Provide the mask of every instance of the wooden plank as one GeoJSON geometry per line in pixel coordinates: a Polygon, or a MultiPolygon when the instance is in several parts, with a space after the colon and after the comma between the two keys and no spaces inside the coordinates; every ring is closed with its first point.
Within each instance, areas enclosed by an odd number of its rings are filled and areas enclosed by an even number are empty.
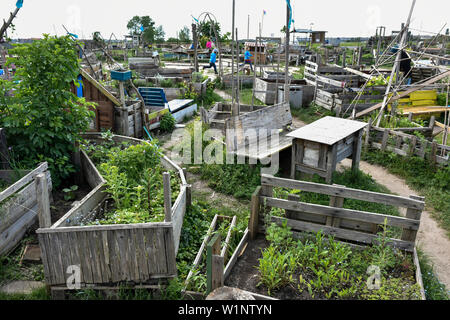
{"type": "MultiPolygon", "coordinates": [[[[329,206],[318,205],[279,199],[266,197],[263,198],[269,206],[275,207],[296,212],[303,212],[316,214],[329,217],[336,219],[346,219],[382,225],[386,219],[389,225],[417,231],[419,229],[420,219],[398,217],[387,215],[361,211],[329,206]]],[[[335,197],[336,198],[332,203],[333,205],[340,206],[343,202],[343,198],[335,197]]],[[[326,223],[330,226],[332,225],[336,227],[337,223],[326,223]]]]}
{"type": "Polygon", "coordinates": [[[337,196],[370,202],[378,203],[382,203],[390,205],[416,209],[423,210],[425,204],[423,202],[403,197],[360,190],[347,188],[339,188],[327,185],[301,181],[297,181],[275,177],[270,175],[263,174],[261,179],[262,185],[277,187],[288,188],[296,190],[301,190],[307,192],[312,192],[324,194],[331,196],[337,196]]]}
{"type": "Polygon", "coordinates": [[[421,271],[420,264],[416,248],[414,248],[413,257],[414,262],[416,269],[416,282],[419,284],[420,288],[421,296],[422,300],[426,300],[426,296],[424,288],[422,275],[421,271]]]}
{"type": "Polygon", "coordinates": [[[48,170],[48,166],[47,162],[45,162],[41,164],[40,163],[39,167],[34,170],[18,181],[0,193],[0,202],[4,201],[6,199],[25,186],[29,183],[32,182],[37,175],[43,173],[48,170]]]}
{"type": "Polygon", "coordinates": [[[181,234],[184,218],[187,206],[187,187],[182,185],[181,191],[172,209],[172,217],[174,237],[175,251],[176,255],[178,251],[181,234]]]}
{"type": "MultiPolygon", "coordinates": [[[[276,223],[281,226],[287,222],[287,226],[295,230],[307,232],[311,232],[316,233],[322,230],[326,234],[341,239],[354,241],[366,244],[371,244],[377,239],[377,235],[369,234],[356,231],[342,229],[326,226],[292,220],[285,219],[277,217],[272,217],[272,221],[276,223]]],[[[414,243],[401,240],[394,239],[390,239],[390,244],[397,248],[402,249],[406,251],[412,252],[414,249],[414,243]]]]}
{"type": "Polygon", "coordinates": [[[236,226],[237,218],[238,217],[234,216],[230,225],[229,230],[226,237],[225,242],[220,255],[226,259],[227,252],[230,241],[234,230],[236,226]]]}
{"type": "Polygon", "coordinates": [[[166,171],[163,175],[164,196],[164,204],[165,218],[165,222],[171,222],[172,220],[172,210],[171,193],[170,174],[166,171]]]}
{"type": "Polygon", "coordinates": [[[260,210],[260,200],[259,202],[262,187],[257,187],[256,191],[253,194],[251,200],[251,214],[249,222],[249,228],[248,226],[250,237],[251,240],[257,239],[256,238],[258,231],[259,214],[260,210]]]}
{"type": "Polygon", "coordinates": [[[189,281],[193,274],[193,271],[197,268],[200,263],[202,256],[204,250],[211,237],[211,236],[215,229],[217,222],[218,218],[217,214],[213,219],[206,235],[198,252],[195,259],[192,267],[185,281],[185,285],[186,285],[190,282],[189,281]]]}
{"type": "Polygon", "coordinates": [[[248,242],[249,236],[249,229],[247,228],[244,233],[244,234],[235,251],[229,261],[225,269],[224,274],[224,280],[226,280],[229,276],[233,268],[236,263],[238,258],[242,251],[244,247],[248,242]]]}

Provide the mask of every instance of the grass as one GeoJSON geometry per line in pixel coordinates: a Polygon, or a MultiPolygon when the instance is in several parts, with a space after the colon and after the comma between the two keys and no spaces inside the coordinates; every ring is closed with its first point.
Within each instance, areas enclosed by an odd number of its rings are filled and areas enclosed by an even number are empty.
{"type": "Polygon", "coordinates": [[[313,103],[311,103],[310,107],[306,108],[295,109],[291,109],[291,112],[293,116],[308,124],[316,121],[326,116],[335,116],[335,113],[325,109],[313,103]]]}
{"type": "MultiPolygon", "coordinates": [[[[252,96],[253,96],[251,88],[245,88],[241,90],[240,91],[240,102],[241,104],[250,105],[252,104],[252,96]]],[[[254,105],[259,106],[265,106],[265,105],[262,101],[258,100],[255,96],[254,103],[254,105]]],[[[225,92],[231,96],[232,92],[232,90],[230,89],[226,89],[225,92]]]]}
{"type": "Polygon", "coordinates": [[[418,249],[418,253],[419,261],[420,266],[422,275],[425,294],[427,300],[449,300],[450,296],[450,291],[446,289],[444,284],[439,281],[434,273],[433,266],[431,262],[428,257],[424,254],[422,250],[418,249]]]}

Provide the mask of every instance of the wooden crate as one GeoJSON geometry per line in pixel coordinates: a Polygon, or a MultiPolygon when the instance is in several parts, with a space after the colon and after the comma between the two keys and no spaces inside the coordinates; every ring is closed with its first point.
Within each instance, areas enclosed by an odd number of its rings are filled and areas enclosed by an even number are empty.
{"type": "Polygon", "coordinates": [[[52,186],[51,176],[48,170],[48,165],[45,161],[34,170],[30,171],[18,171],[23,177],[19,180],[15,182],[16,171],[12,170],[0,170],[0,178],[8,183],[12,183],[9,187],[0,193],[0,255],[6,255],[15,249],[31,226],[37,221],[38,214],[40,210],[39,205],[40,197],[46,196],[48,201],[50,201],[49,194],[51,194],[52,186]],[[47,180],[48,192],[44,193],[40,193],[36,182],[36,177],[40,174],[45,174],[47,180]]]}
{"type": "MultiPolygon", "coordinates": [[[[174,204],[166,203],[170,208],[170,218],[166,218],[165,222],[127,225],[84,226],[80,225],[88,218],[94,215],[105,206],[108,196],[105,192],[105,182],[92,163],[91,172],[95,177],[93,181],[99,182],[92,192],[76,205],[64,216],[50,228],[42,228],[37,231],[42,252],[42,257],[46,282],[51,286],[64,286],[69,275],[66,273],[69,266],[79,266],[81,270],[81,287],[90,286],[115,285],[120,283],[149,284],[174,278],[177,274],[176,259],[186,207],[190,204],[190,187],[187,183],[182,169],[165,156],[161,161],[165,168],[177,171],[181,179],[180,193],[174,204]]],[[[142,140],[120,136],[114,136],[113,140],[118,143],[125,142],[133,144],[148,143],[142,140]]],[[[101,140],[101,134],[88,134],[84,137],[91,140],[101,140]]]]}

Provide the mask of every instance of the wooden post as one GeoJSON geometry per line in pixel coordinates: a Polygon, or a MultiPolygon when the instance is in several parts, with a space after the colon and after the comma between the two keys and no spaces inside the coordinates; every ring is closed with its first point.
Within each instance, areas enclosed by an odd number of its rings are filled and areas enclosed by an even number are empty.
{"type": "MultiPolygon", "coordinates": [[[[192,204],[192,185],[188,184],[186,187],[186,203],[187,207],[191,206],[192,204]]],[[[186,179],[187,179],[187,172],[186,168],[183,168],[183,173],[186,179]]]]}
{"type": "Polygon", "coordinates": [[[387,147],[388,137],[389,139],[389,134],[390,130],[388,129],[384,129],[381,148],[382,151],[386,151],[387,147]]]}
{"type": "Polygon", "coordinates": [[[164,172],[166,173],[163,173],[163,178],[164,198],[165,219],[165,222],[172,222],[172,207],[171,194],[170,175],[168,172],[164,172]]]}
{"type": "Polygon", "coordinates": [[[45,172],[36,176],[36,193],[38,205],[38,210],[39,228],[50,228],[51,226],[50,198],[49,197],[47,180],[45,172]]]}
{"type": "Polygon", "coordinates": [[[411,122],[413,121],[413,113],[411,112],[409,112],[408,117],[408,121],[411,122]]]}
{"type": "Polygon", "coordinates": [[[255,240],[257,236],[258,232],[259,217],[260,209],[260,196],[262,187],[257,187],[256,191],[253,194],[251,200],[251,214],[249,222],[249,230],[250,238],[251,240],[255,240]]]}
{"type": "Polygon", "coordinates": [[[372,128],[372,119],[369,119],[368,127],[366,128],[365,145],[365,151],[367,152],[369,148],[370,144],[370,132],[372,128]]]}
{"type": "Polygon", "coordinates": [[[289,53],[290,49],[289,43],[290,39],[290,32],[289,28],[290,16],[290,12],[289,5],[287,5],[286,27],[285,53],[285,93],[285,103],[289,103],[290,99],[290,95],[289,76],[289,65],[290,57],[289,53]]]}
{"type": "MultiPolygon", "coordinates": [[[[341,197],[337,197],[331,196],[330,199],[330,207],[341,208],[343,208],[345,199],[341,197]]],[[[327,217],[326,221],[326,225],[338,228],[340,227],[341,219],[337,218],[329,217],[327,217]]],[[[334,184],[333,185],[334,187],[345,188],[345,186],[334,184]]]]}
{"type": "Polygon", "coordinates": [[[327,172],[326,181],[327,183],[331,183],[332,182],[333,174],[336,170],[337,164],[337,144],[336,144],[331,147],[331,150],[328,151],[328,155],[327,172]]]}
{"type": "Polygon", "coordinates": [[[199,72],[198,55],[198,41],[197,26],[196,24],[192,24],[193,41],[194,49],[194,66],[195,72],[199,72]]]}
{"type": "Polygon", "coordinates": [[[417,136],[413,135],[410,142],[411,146],[410,145],[409,156],[410,157],[414,156],[416,148],[417,140],[417,136]]]}
{"type": "Polygon", "coordinates": [[[9,163],[10,161],[9,156],[9,152],[6,139],[5,130],[2,128],[0,128],[0,155],[1,169],[7,170],[10,168],[9,163]]]}
{"type": "MultiPolygon", "coordinates": [[[[403,229],[401,240],[414,242],[416,239],[417,234],[418,230],[409,230],[403,229]]],[[[408,208],[406,214],[406,218],[411,219],[418,220],[422,219],[421,218],[422,211],[420,210],[408,208]]],[[[422,201],[426,200],[424,199],[426,198],[412,195],[409,197],[414,200],[422,201]]]]}
{"type": "Polygon", "coordinates": [[[354,139],[352,157],[352,169],[355,174],[359,169],[359,166],[361,158],[362,147],[362,143],[363,129],[356,134],[355,133],[354,139]]]}
{"type": "Polygon", "coordinates": [[[216,289],[223,287],[224,283],[224,257],[220,256],[221,246],[221,238],[220,234],[216,234],[207,245],[207,294],[209,294],[216,289]]]}
{"type": "Polygon", "coordinates": [[[436,141],[433,141],[432,144],[431,152],[430,157],[431,166],[436,166],[437,160],[437,147],[438,145],[436,141]]]}
{"type": "Polygon", "coordinates": [[[346,68],[346,58],[347,52],[345,48],[344,49],[343,56],[342,67],[345,68],[346,68]]]}

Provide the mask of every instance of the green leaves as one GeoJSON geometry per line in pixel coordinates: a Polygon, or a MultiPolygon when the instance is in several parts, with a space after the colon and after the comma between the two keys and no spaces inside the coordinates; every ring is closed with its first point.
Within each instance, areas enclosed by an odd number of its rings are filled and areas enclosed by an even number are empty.
{"type": "Polygon", "coordinates": [[[79,66],[76,42],[69,37],[51,37],[44,34],[44,39],[36,41],[30,44],[17,45],[10,52],[13,57],[8,60],[8,64],[14,63],[18,68],[13,83],[6,84],[0,81],[0,106],[2,113],[0,125],[6,129],[8,140],[12,145],[19,160],[33,167],[40,161],[48,161],[55,187],[60,185],[62,181],[75,171],[73,166],[70,162],[70,156],[74,149],[74,143],[81,141],[80,132],[84,132],[88,129],[90,120],[95,114],[89,110],[90,105],[84,99],[80,99],[71,93],[71,85],[76,79],[79,73],[79,66]],[[3,93],[15,88],[15,95],[6,101],[3,93]]]}

